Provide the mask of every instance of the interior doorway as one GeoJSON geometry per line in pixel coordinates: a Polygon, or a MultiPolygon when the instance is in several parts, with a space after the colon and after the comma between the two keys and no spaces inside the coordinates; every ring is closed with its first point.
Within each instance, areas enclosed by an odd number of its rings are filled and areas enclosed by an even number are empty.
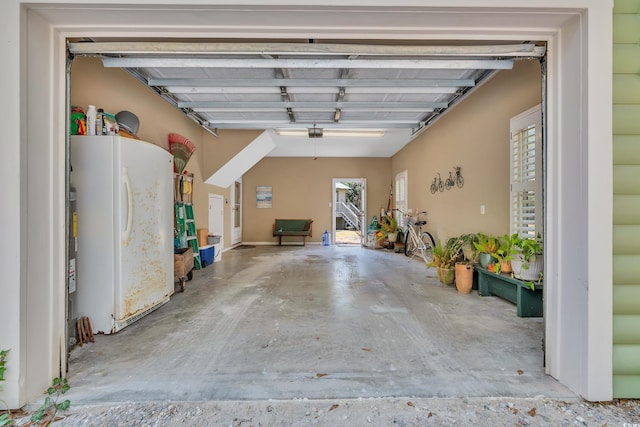
{"type": "Polygon", "coordinates": [[[335,244],[350,245],[361,245],[365,242],[363,240],[366,235],[363,231],[366,227],[366,178],[334,178],[332,182],[333,205],[332,222],[332,239],[335,244]]]}
{"type": "Polygon", "coordinates": [[[238,178],[231,187],[231,199],[232,203],[231,210],[231,246],[241,243],[242,239],[242,179],[238,178]]]}
{"type": "Polygon", "coordinates": [[[208,231],[209,235],[220,236],[220,249],[223,249],[224,235],[224,198],[222,195],[210,194],[208,196],[209,201],[208,208],[208,231]]]}

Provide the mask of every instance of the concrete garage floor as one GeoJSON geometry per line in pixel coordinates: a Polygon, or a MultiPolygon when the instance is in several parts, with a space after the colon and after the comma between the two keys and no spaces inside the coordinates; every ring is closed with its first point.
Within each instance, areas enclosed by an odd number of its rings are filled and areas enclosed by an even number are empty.
{"type": "Polygon", "coordinates": [[[76,405],[113,402],[351,398],[407,396],[420,397],[525,397],[544,396],[557,399],[577,399],[575,394],[544,373],[542,352],[543,318],[517,318],[515,306],[498,298],[456,293],[455,287],[443,287],[421,263],[390,251],[351,247],[309,245],[280,247],[266,246],[225,251],[221,261],[195,272],[184,293],[176,293],[169,303],[113,336],[96,335],[96,342],[75,348],[71,353],[68,379],[72,387],[66,396],[76,405]]]}

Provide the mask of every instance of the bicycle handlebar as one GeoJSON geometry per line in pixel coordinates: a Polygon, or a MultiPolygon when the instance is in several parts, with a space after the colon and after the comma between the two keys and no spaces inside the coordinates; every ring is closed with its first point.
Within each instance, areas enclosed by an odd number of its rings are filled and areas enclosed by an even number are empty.
{"type": "MultiPolygon", "coordinates": [[[[392,211],[397,211],[404,215],[408,215],[408,214],[401,210],[396,208],[393,208],[392,211]]],[[[417,212],[416,215],[425,214],[427,214],[427,211],[419,211],[421,212],[417,212]]]]}
{"type": "Polygon", "coordinates": [[[427,214],[427,212],[425,211],[420,211],[415,214],[415,217],[411,215],[407,214],[401,210],[393,207],[392,211],[396,211],[401,213],[402,215],[407,217],[407,224],[420,226],[420,227],[427,224],[427,221],[419,221],[418,219],[419,215],[423,214],[427,214]],[[410,219],[415,218],[414,222],[410,219]]]}

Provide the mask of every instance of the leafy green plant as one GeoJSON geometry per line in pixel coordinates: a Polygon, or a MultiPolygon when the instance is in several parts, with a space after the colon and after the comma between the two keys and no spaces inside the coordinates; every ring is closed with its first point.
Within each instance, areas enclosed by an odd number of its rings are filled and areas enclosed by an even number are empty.
{"type": "MultiPolygon", "coordinates": [[[[515,278],[520,278],[522,275],[524,270],[529,270],[531,264],[536,262],[537,256],[542,255],[544,249],[542,236],[538,233],[535,238],[529,237],[523,238],[516,236],[517,239],[514,244],[514,264],[516,259],[521,261],[520,274],[515,278]]],[[[536,284],[541,284],[543,277],[543,272],[540,270],[538,279],[535,282],[531,280],[525,282],[531,290],[535,290],[536,284]]],[[[527,276],[531,276],[534,274],[530,274],[527,276]]]]}
{"type": "MultiPolygon", "coordinates": [[[[13,419],[10,411],[6,402],[2,401],[3,405],[7,408],[7,412],[0,415],[0,427],[9,426],[13,424],[13,419]]],[[[2,350],[0,353],[0,381],[4,381],[4,374],[6,371],[6,358],[10,350],[2,350]]],[[[0,391],[2,388],[0,385],[0,391]]]]}
{"type": "Polygon", "coordinates": [[[462,250],[463,241],[461,239],[454,237],[447,240],[446,244],[443,245],[441,240],[439,239],[432,251],[433,260],[426,265],[430,267],[449,268],[453,268],[456,262],[461,261],[463,257],[462,250]]]}
{"type": "Polygon", "coordinates": [[[0,352],[0,381],[4,381],[4,374],[6,370],[6,365],[5,367],[6,361],[6,356],[8,355],[9,351],[10,350],[3,350],[1,351],[0,352]]]}
{"type": "MultiPolygon", "coordinates": [[[[30,417],[30,422],[24,425],[48,426],[55,421],[56,414],[60,411],[64,411],[68,409],[70,405],[70,400],[59,401],[62,395],[66,393],[70,388],[67,379],[58,378],[54,378],[51,386],[46,391],[47,395],[44,402],[30,417]]],[[[2,402],[7,409],[6,413],[0,415],[0,427],[6,427],[14,425],[14,418],[5,402],[2,402]]],[[[4,374],[6,370],[6,360],[9,350],[2,350],[0,353],[0,381],[4,381],[4,374]]]]}
{"type": "Polygon", "coordinates": [[[59,403],[60,398],[70,389],[66,378],[53,378],[52,386],[47,389],[47,395],[44,402],[31,417],[29,420],[39,426],[49,426],[54,421],[58,411],[64,411],[68,409],[70,405],[70,400],[66,399],[59,403]]]}
{"type": "Polygon", "coordinates": [[[380,227],[378,240],[383,240],[389,236],[389,234],[398,232],[398,225],[397,218],[387,215],[380,221],[380,227]]]}
{"type": "Polygon", "coordinates": [[[0,426],[4,427],[6,426],[10,426],[13,424],[13,420],[10,413],[5,413],[1,415],[0,416],[0,426]]]}
{"type": "Polygon", "coordinates": [[[498,250],[499,246],[498,240],[493,236],[488,236],[478,232],[477,238],[477,242],[474,242],[474,246],[479,252],[491,254],[496,252],[498,250]]]}
{"type": "Polygon", "coordinates": [[[522,254],[525,261],[530,262],[535,260],[537,255],[541,255],[543,252],[543,242],[542,237],[539,232],[535,238],[527,237],[529,238],[522,238],[518,237],[514,245],[514,250],[516,254],[522,254]]]}
{"type": "Polygon", "coordinates": [[[461,240],[461,249],[464,259],[467,263],[476,264],[479,262],[480,251],[476,248],[475,244],[479,242],[479,236],[482,234],[474,233],[464,234],[458,237],[459,240],[461,240]]]}
{"type": "Polygon", "coordinates": [[[497,263],[493,263],[488,265],[487,270],[488,268],[488,271],[498,274],[500,273],[502,268],[502,264],[499,262],[497,263]]]}
{"type": "Polygon", "coordinates": [[[497,240],[498,244],[498,248],[493,252],[491,254],[493,258],[500,262],[511,261],[513,257],[517,252],[517,245],[521,240],[515,232],[514,234],[510,235],[506,234],[497,240]]]}

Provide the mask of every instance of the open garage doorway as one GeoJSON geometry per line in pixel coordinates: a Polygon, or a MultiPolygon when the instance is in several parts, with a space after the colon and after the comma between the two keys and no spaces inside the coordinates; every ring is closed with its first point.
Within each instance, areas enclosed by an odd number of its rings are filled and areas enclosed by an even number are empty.
{"type": "Polygon", "coordinates": [[[367,216],[366,211],[366,178],[350,178],[341,179],[335,178],[332,180],[333,190],[333,212],[332,216],[333,220],[333,228],[332,232],[334,244],[355,245],[362,245],[366,234],[367,225],[366,220],[367,216]]]}
{"type": "MultiPolygon", "coordinates": [[[[610,5],[587,2],[558,0],[520,11],[508,0],[475,5],[475,9],[453,8],[433,14],[433,9],[396,8],[375,31],[376,36],[387,34],[409,38],[435,34],[433,28],[444,28],[445,37],[469,38],[471,28],[475,38],[545,39],[551,43],[549,133],[547,216],[550,220],[547,250],[548,269],[555,282],[563,284],[549,290],[546,300],[550,374],[592,401],[611,398],[611,335],[611,153],[611,106],[600,101],[611,99],[610,81],[611,33],[610,5]],[[605,179],[587,179],[598,170],[605,179]]],[[[27,16],[25,32],[12,31],[6,54],[10,75],[25,75],[30,94],[37,94],[37,101],[16,90],[8,94],[8,102],[26,107],[5,114],[7,138],[14,153],[20,152],[21,161],[8,166],[7,173],[16,176],[28,173],[29,179],[7,192],[8,203],[21,208],[8,211],[8,220],[22,225],[7,231],[7,241],[24,242],[19,264],[6,262],[8,281],[20,282],[20,291],[7,294],[7,316],[15,326],[8,331],[7,346],[21,349],[27,356],[16,362],[16,375],[9,377],[11,406],[37,395],[62,364],[59,343],[63,341],[65,263],[64,154],[65,119],[64,86],[64,45],[67,37],[91,37],[98,23],[118,22],[118,28],[102,27],[101,35],[122,36],[135,29],[138,37],[173,31],[176,36],[194,36],[186,30],[195,20],[204,24],[200,34],[221,37],[247,36],[272,37],[274,33],[257,24],[251,28],[246,11],[236,8],[221,21],[221,10],[210,9],[213,19],[206,19],[207,11],[182,15],[152,7],[121,15],[115,10],[97,14],[95,8],[78,5],[71,13],[59,14],[54,6],[32,12],[31,6],[19,11],[27,16]],[[51,248],[50,257],[38,257],[42,247],[51,248]],[[51,212],[51,221],[43,221],[38,212],[51,212]],[[34,321],[22,325],[24,313],[34,321]],[[28,256],[42,260],[38,263],[27,263],[28,256]],[[177,24],[167,31],[168,19],[177,24]],[[233,21],[239,26],[218,26],[233,21]],[[175,21],[187,17],[182,27],[175,21]],[[51,324],[51,328],[39,328],[41,324],[51,324]]],[[[343,28],[353,28],[350,37],[359,38],[358,29],[371,21],[338,11],[334,19],[312,21],[334,23],[318,30],[345,36],[343,28]]],[[[309,10],[300,10],[297,17],[276,12],[272,16],[279,35],[305,37],[296,22],[309,22],[309,10]]],[[[264,9],[251,16],[264,23],[264,9]]],[[[355,11],[365,17],[370,9],[355,11]]],[[[8,13],[18,15],[16,6],[8,13]]]]}
{"type": "MultiPolygon", "coordinates": [[[[519,319],[511,304],[500,299],[459,296],[453,287],[442,287],[424,265],[401,254],[337,244],[330,248],[308,245],[307,249],[271,247],[250,248],[225,253],[225,259],[190,283],[186,293],[175,298],[169,306],[120,337],[100,337],[101,345],[108,339],[114,344],[104,355],[111,361],[102,366],[85,348],[71,357],[71,379],[78,379],[77,391],[95,388],[99,382],[86,379],[103,378],[108,381],[120,375],[103,376],[107,367],[119,366],[125,371],[137,366],[135,379],[158,385],[159,367],[171,366],[171,375],[163,377],[173,385],[188,377],[181,388],[172,386],[165,396],[175,398],[174,392],[210,398],[291,398],[302,394],[318,397],[345,397],[411,394],[426,396],[447,396],[532,393],[531,381],[535,381],[539,395],[552,388],[557,397],[571,395],[544,372],[541,347],[544,324],[542,318],[519,319]],[[184,333],[194,338],[177,345],[184,333]],[[509,334],[515,323],[522,335],[509,334]],[[156,346],[163,351],[147,353],[148,348],[156,346]],[[136,365],[145,353],[145,364],[136,365]],[[490,353],[496,348],[503,358],[490,353]],[[465,369],[471,369],[475,375],[466,375],[465,369]],[[477,339],[477,347],[467,343],[477,339]],[[181,356],[189,360],[183,367],[181,356]]],[[[334,208],[347,199],[353,205],[366,206],[372,178],[331,178],[334,208]]],[[[452,213],[451,197],[462,194],[462,189],[436,195],[430,204],[420,193],[409,199],[420,207],[441,205],[452,213]]],[[[416,182],[408,187],[425,193],[424,176],[429,170],[423,155],[410,155],[418,162],[407,176],[416,182]]],[[[102,385],[108,390],[118,389],[134,396],[132,382],[124,377],[102,385]]],[[[465,184],[471,193],[480,178],[467,166],[464,175],[476,177],[465,184]]],[[[382,187],[384,206],[390,210],[388,179],[386,175],[382,187]]],[[[491,95],[502,79],[498,76],[481,89],[491,95]]],[[[316,183],[316,173],[307,167],[306,184],[316,183]]],[[[419,138],[427,138],[441,126],[437,122],[419,138]]],[[[505,118],[504,143],[508,143],[508,114],[505,118]]],[[[324,177],[317,186],[329,191],[328,180],[324,177]]],[[[446,222],[434,214],[434,223],[442,227],[446,222]]],[[[479,226],[458,216],[453,221],[479,226]]],[[[456,108],[447,116],[456,123],[456,108]]],[[[275,182],[274,190],[285,188],[283,183],[275,182]]],[[[443,162],[434,151],[432,161],[443,162]]],[[[277,171],[270,171],[270,179],[277,179],[277,171]]],[[[486,130],[476,125],[475,130],[480,133],[486,130]]],[[[445,148],[430,144],[437,151],[445,148]]],[[[370,215],[377,215],[373,204],[370,215]]],[[[427,145],[416,140],[414,146],[427,145]]],[[[487,105],[482,99],[475,104],[487,105]]]]}

